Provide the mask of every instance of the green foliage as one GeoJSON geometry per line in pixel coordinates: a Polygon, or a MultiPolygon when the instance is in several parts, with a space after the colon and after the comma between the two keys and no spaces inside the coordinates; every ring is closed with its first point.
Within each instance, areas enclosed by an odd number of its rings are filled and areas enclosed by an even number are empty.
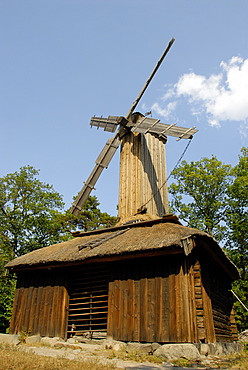
{"type": "MultiPolygon", "coordinates": [[[[234,282],[233,286],[233,290],[246,306],[248,301],[248,255],[247,251],[248,239],[248,168],[248,148],[242,148],[238,163],[233,169],[230,165],[226,165],[219,161],[213,155],[211,159],[204,158],[199,161],[188,163],[185,160],[173,173],[173,177],[178,182],[170,184],[169,191],[172,196],[171,206],[172,212],[177,213],[180,219],[184,220],[188,226],[197,228],[207,232],[212,235],[219,241],[225,242],[225,251],[238,268],[241,276],[240,280],[234,282]]],[[[235,308],[237,324],[240,330],[246,329],[248,325],[248,314],[244,307],[237,301],[235,301],[235,308]]]]}
{"type": "Polygon", "coordinates": [[[231,166],[222,164],[216,157],[212,156],[212,159],[204,158],[199,161],[187,163],[185,160],[179,167],[173,171],[173,176],[177,181],[177,183],[172,183],[169,188],[169,191],[172,196],[171,206],[172,212],[179,214],[179,218],[185,221],[189,226],[201,229],[207,232],[211,235],[214,235],[216,239],[220,240],[223,236],[225,229],[222,224],[227,204],[227,189],[231,182],[231,166]]]}
{"type": "Polygon", "coordinates": [[[80,212],[79,216],[72,216],[68,211],[67,213],[68,221],[73,229],[77,228],[76,229],[84,231],[89,231],[102,228],[110,227],[115,225],[117,221],[117,218],[106,213],[102,213],[99,208],[100,203],[95,196],[89,196],[83,207],[82,211],[80,212]]]}
{"type": "Polygon", "coordinates": [[[61,223],[63,215],[59,210],[63,208],[62,196],[54,191],[51,185],[43,183],[36,178],[39,172],[31,166],[21,168],[19,172],[7,175],[0,179],[0,331],[2,332],[6,330],[9,324],[14,295],[15,283],[14,277],[8,273],[4,266],[9,260],[38,248],[43,247],[64,239],[66,234],[61,223]]]}
{"type": "Polygon", "coordinates": [[[5,333],[7,328],[8,328],[11,315],[13,301],[16,281],[14,277],[11,275],[9,273],[4,267],[5,264],[10,258],[0,250],[0,333],[5,333]]]}
{"type": "Polygon", "coordinates": [[[6,251],[11,252],[12,258],[59,241],[61,236],[62,226],[61,222],[62,214],[59,210],[62,210],[64,205],[62,197],[59,193],[55,192],[52,186],[41,182],[36,177],[39,171],[30,166],[21,167],[20,171],[13,174],[7,174],[4,178],[0,178],[0,246],[6,251]]]}
{"type": "MultiPolygon", "coordinates": [[[[248,306],[248,211],[248,148],[242,148],[240,157],[239,158],[239,163],[233,168],[232,173],[234,180],[227,190],[229,198],[229,202],[226,216],[226,220],[229,231],[229,236],[226,248],[226,252],[238,268],[241,276],[241,279],[233,284],[233,289],[240,299],[248,306]]],[[[237,300],[235,303],[236,318],[240,329],[247,329],[248,325],[248,313],[242,305],[237,300]]]]}
{"type": "Polygon", "coordinates": [[[30,336],[31,332],[32,332],[30,328],[28,331],[24,329],[19,333],[19,334],[18,338],[22,344],[26,343],[26,339],[30,336]]]}

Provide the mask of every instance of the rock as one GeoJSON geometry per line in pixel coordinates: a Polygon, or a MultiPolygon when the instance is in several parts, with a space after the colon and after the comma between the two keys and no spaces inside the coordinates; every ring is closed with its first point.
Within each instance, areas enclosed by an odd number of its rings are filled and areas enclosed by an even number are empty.
{"type": "Polygon", "coordinates": [[[158,343],[152,343],[152,346],[151,344],[153,351],[153,352],[162,346],[158,343]]]}
{"type": "Polygon", "coordinates": [[[58,349],[63,348],[75,350],[82,350],[82,345],[80,343],[76,344],[64,342],[58,342],[53,345],[53,348],[57,348],[58,349]]]}
{"type": "Polygon", "coordinates": [[[168,361],[175,360],[180,358],[184,358],[191,361],[195,361],[196,362],[201,361],[201,357],[199,352],[196,347],[192,344],[188,343],[183,343],[185,344],[165,344],[158,348],[154,353],[154,355],[159,356],[165,357],[168,361]]]}
{"type": "Polygon", "coordinates": [[[155,350],[156,350],[161,346],[157,343],[146,343],[146,344],[134,342],[128,342],[127,345],[127,352],[139,352],[147,354],[153,354],[155,350]]]}
{"type": "Polygon", "coordinates": [[[74,343],[79,343],[79,341],[76,337],[72,337],[72,338],[67,339],[67,343],[76,344],[74,343]]]}
{"type": "Polygon", "coordinates": [[[19,335],[11,334],[0,334],[0,343],[3,343],[13,345],[18,345],[20,342],[19,335]]]}
{"type": "Polygon", "coordinates": [[[210,349],[208,344],[202,343],[201,345],[200,343],[200,348],[198,348],[199,351],[202,356],[208,356],[210,353],[210,349]]]}
{"type": "Polygon", "coordinates": [[[103,341],[103,348],[106,349],[112,349],[116,351],[125,350],[127,346],[125,342],[117,341],[109,339],[107,339],[103,341]]]}
{"type": "Polygon", "coordinates": [[[41,344],[53,347],[59,342],[64,342],[63,339],[62,339],[58,337],[42,337],[40,342],[41,344]]]}
{"type": "Polygon", "coordinates": [[[28,344],[32,344],[41,342],[41,337],[38,335],[35,335],[27,337],[25,341],[27,345],[28,344]]]}
{"type": "Polygon", "coordinates": [[[238,337],[239,342],[244,343],[248,343],[248,330],[244,330],[246,331],[241,332],[238,337]]]}
{"type": "Polygon", "coordinates": [[[230,342],[232,343],[219,342],[217,343],[201,343],[195,344],[196,348],[198,349],[200,354],[204,356],[211,356],[209,355],[216,356],[220,356],[227,355],[240,352],[243,348],[243,345],[240,343],[230,342]]]}

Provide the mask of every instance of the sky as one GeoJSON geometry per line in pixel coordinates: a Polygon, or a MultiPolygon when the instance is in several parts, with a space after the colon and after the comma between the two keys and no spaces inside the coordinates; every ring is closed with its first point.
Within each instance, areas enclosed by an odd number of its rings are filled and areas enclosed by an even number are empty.
{"type": "MultiPolygon", "coordinates": [[[[171,39],[175,37],[175,42],[141,100],[136,110],[143,113],[152,110],[152,117],[168,124],[174,123],[189,128],[194,126],[198,129],[183,158],[188,161],[196,161],[214,155],[225,164],[237,165],[241,147],[248,147],[248,0],[34,0],[0,0],[0,44],[1,48],[0,69],[0,177],[19,171],[20,167],[30,165],[40,170],[39,179],[51,185],[64,197],[65,209],[69,208],[73,198],[83,186],[94,166],[94,162],[105,143],[112,134],[89,126],[90,119],[93,115],[106,117],[110,115],[125,116],[171,39]]],[[[119,153],[116,153],[108,168],[104,170],[91,195],[96,195],[100,203],[101,212],[117,215],[119,171],[119,153]]],[[[167,149],[167,173],[172,170],[186,147],[187,139],[177,140],[168,136],[167,149]]]]}

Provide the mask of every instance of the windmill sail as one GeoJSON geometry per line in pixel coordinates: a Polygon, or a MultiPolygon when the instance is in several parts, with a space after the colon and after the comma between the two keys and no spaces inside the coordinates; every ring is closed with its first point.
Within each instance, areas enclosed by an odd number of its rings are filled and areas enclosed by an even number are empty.
{"type": "Polygon", "coordinates": [[[175,40],[173,38],[168,45],[136,99],[129,110],[125,117],[121,116],[109,116],[108,118],[98,117],[92,117],[90,124],[98,128],[102,128],[106,131],[111,132],[115,132],[118,126],[118,130],[113,138],[108,140],[96,161],[96,164],[91,174],[73,203],[70,211],[77,216],[81,210],[91,191],[94,187],[103,169],[107,167],[120,144],[120,141],[125,135],[148,134],[154,135],[164,140],[167,135],[175,136],[179,138],[190,138],[198,130],[191,129],[187,129],[180,127],[174,128],[175,125],[167,125],[162,123],[158,120],[155,120],[133,112],[151,81],[175,40]],[[136,117],[138,118],[136,122],[136,117]]]}
{"type": "Polygon", "coordinates": [[[91,127],[94,126],[98,128],[103,128],[105,132],[106,131],[111,132],[115,132],[117,127],[118,127],[118,119],[121,117],[113,116],[109,116],[108,118],[96,117],[92,117],[90,123],[91,127]]]}
{"type": "Polygon", "coordinates": [[[115,137],[108,139],[100,154],[95,162],[96,164],[91,173],[89,177],[70,208],[70,212],[75,215],[78,215],[82,208],[88,197],[95,185],[104,168],[107,168],[112,158],[120,144],[119,138],[117,134],[115,137]]]}

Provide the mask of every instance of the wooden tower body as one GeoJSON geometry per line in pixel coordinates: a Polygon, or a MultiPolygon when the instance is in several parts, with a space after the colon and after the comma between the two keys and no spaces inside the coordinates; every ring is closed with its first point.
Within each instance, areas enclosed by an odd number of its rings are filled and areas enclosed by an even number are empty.
{"type": "Polygon", "coordinates": [[[139,133],[128,133],[123,138],[121,142],[120,159],[119,205],[118,208],[118,218],[120,223],[124,223],[135,218],[142,219],[152,219],[160,217],[168,213],[168,202],[166,176],[166,167],[165,140],[162,138],[158,139],[153,135],[149,133],[145,134],[139,133]]]}

